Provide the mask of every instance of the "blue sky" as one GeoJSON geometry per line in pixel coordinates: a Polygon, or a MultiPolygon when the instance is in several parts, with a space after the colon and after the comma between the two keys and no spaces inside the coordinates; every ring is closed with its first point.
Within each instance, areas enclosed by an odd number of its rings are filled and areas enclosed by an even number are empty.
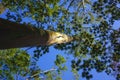
{"type": "MultiPolygon", "coordinates": [[[[56,59],[56,55],[59,54],[64,55],[62,56],[67,57],[67,61],[66,64],[68,68],[68,70],[67,71],[63,71],[61,75],[61,76],[63,79],[64,80],[75,80],[75,78],[72,72],[71,71],[71,66],[70,68],[71,64],[71,59],[72,61],[73,57],[72,55],[64,54],[64,51],[57,50],[55,49],[51,46],[50,48],[50,52],[46,54],[39,58],[39,62],[38,60],[37,64],[40,68],[41,69],[44,71],[49,70],[53,68],[57,68],[56,67],[54,63],[55,59],[56,59]]],[[[90,80],[116,80],[114,76],[112,75],[108,75],[104,72],[98,73],[98,71],[97,73],[95,69],[91,71],[91,74],[93,74],[93,78],[90,80]]],[[[34,48],[29,50],[28,49],[28,53],[32,55],[33,55],[34,48]]],[[[80,78],[79,80],[87,80],[81,77],[80,78]]],[[[81,72],[83,71],[79,71],[80,76],[81,74],[81,72]]]]}

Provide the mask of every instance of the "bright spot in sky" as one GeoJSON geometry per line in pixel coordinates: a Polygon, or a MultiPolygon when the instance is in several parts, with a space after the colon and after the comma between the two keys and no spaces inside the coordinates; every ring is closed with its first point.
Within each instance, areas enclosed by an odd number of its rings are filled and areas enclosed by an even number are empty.
{"type": "Polygon", "coordinates": [[[118,29],[120,28],[120,20],[116,20],[113,25],[113,29],[117,30],[118,29]]]}

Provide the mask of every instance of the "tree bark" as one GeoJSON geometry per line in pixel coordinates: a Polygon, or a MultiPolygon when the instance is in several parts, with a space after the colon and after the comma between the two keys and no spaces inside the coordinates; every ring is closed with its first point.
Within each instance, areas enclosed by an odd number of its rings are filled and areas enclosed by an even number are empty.
{"type": "Polygon", "coordinates": [[[52,31],[44,30],[33,27],[32,27],[29,25],[21,24],[14,22],[4,19],[0,18],[0,49],[18,48],[27,47],[29,47],[41,45],[43,46],[46,45],[59,44],[69,42],[73,40],[73,37],[71,37],[61,33],[52,31]]]}

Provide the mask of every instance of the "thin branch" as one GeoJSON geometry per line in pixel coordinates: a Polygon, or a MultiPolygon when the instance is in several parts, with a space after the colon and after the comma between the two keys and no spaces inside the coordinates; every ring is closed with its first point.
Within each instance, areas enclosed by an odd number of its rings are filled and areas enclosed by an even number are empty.
{"type": "Polygon", "coordinates": [[[69,5],[67,9],[68,10],[70,6],[71,6],[74,1],[75,0],[72,0],[69,5]]]}
{"type": "Polygon", "coordinates": [[[69,1],[65,0],[64,0],[63,4],[61,1],[60,7],[64,6],[64,4],[65,4],[69,1]]]}
{"type": "Polygon", "coordinates": [[[30,47],[24,50],[27,51],[30,49],[34,47],[30,47]]]}
{"type": "Polygon", "coordinates": [[[83,8],[84,11],[85,9],[85,5],[84,0],[82,0],[83,8]]]}
{"type": "Polygon", "coordinates": [[[56,71],[58,69],[53,68],[52,69],[43,71],[44,72],[39,72],[42,74],[53,71],[56,71]]]}
{"type": "Polygon", "coordinates": [[[83,15],[82,13],[83,18],[82,19],[82,24],[85,17],[85,5],[84,0],[82,0],[83,10],[83,15]]]}
{"type": "MultiPolygon", "coordinates": [[[[37,73],[27,78],[26,80],[30,80],[31,78],[35,78],[34,77],[39,75],[40,74],[44,74],[48,72],[55,71],[58,69],[53,68],[52,69],[43,71],[39,73],[37,73]]],[[[44,77],[40,77],[38,78],[42,78],[44,77]]]]}

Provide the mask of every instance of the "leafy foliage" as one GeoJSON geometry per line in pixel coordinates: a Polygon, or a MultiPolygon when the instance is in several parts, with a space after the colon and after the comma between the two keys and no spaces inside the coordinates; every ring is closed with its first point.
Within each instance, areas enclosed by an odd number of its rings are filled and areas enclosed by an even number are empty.
{"type": "MultiPolygon", "coordinates": [[[[91,72],[94,68],[97,72],[102,72],[104,71],[109,75],[114,72],[115,69],[119,69],[119,64],[117,65],[118,68],[112,66],[114,66],[120,63],[120,26],[116,31],[113,26],[115,22],[116,21],[120,20],[120,1],[118,0],[66,0],[37,0],[19,0],[21,1],[13,0],[2,0],[2,4],[9,9],[6,15],[8,19],[9,19],[13,20],[17,22],[21,22],[25,18],[30,18],[31,20],[30,24],[31,24],[39,28],[42,28],[50,30],[57,31],[73,36],[73,35],[77,36],[81,40],[72,42],[65,44],[54,45],[54,48],[60,50],[64,50],[69,54],[73,56],[74,58],[75,59],[71,60],[71,64],[72,72],[76,74],[82,70],[81,76],[86,79],[89,80],[93,77],[95,76],[91,74],[91,72]],[[116,64],[113,64],[115,62],[116,64]]],[[[38,46],[34,52],[34,57],[38,59],[44,54],[49,52],[49,46],[44,47],[38,46]]],[[[56,58],[55,65],[59,66],[59,71],[64,67],[63,63],[67,62],[62,55],[57,55],[56,58]]],[[[15,64],[18,66],[26,66],[25,63],[19,62],[15,64]],[[18,64],[20,63],[24,65],[22,65],[18,64]]],[[[116,70],[116,72],[116,79],[120,80],[119,79],[120,72],[119,74],[116,70]]],[[[49,78],[53,77],[49,72],[48,74],[49,78]]],[[[61,78],[57,78],[58,80],[61,78]]],[[[115,24],[118,25],[120,24],[115,24]]]]}
{"type": "Polygon", "coordinates": [[[27,76],[25,75],[28,70],[30,63],[30,58],[28,54],[24,51],[19,49],[10,49],[8,50],[1,50],[0,53],[0,75],[1,79],[14,80],[14,75],[19,76],[19,75],[25,77],[23,76],[27,76]]]}

